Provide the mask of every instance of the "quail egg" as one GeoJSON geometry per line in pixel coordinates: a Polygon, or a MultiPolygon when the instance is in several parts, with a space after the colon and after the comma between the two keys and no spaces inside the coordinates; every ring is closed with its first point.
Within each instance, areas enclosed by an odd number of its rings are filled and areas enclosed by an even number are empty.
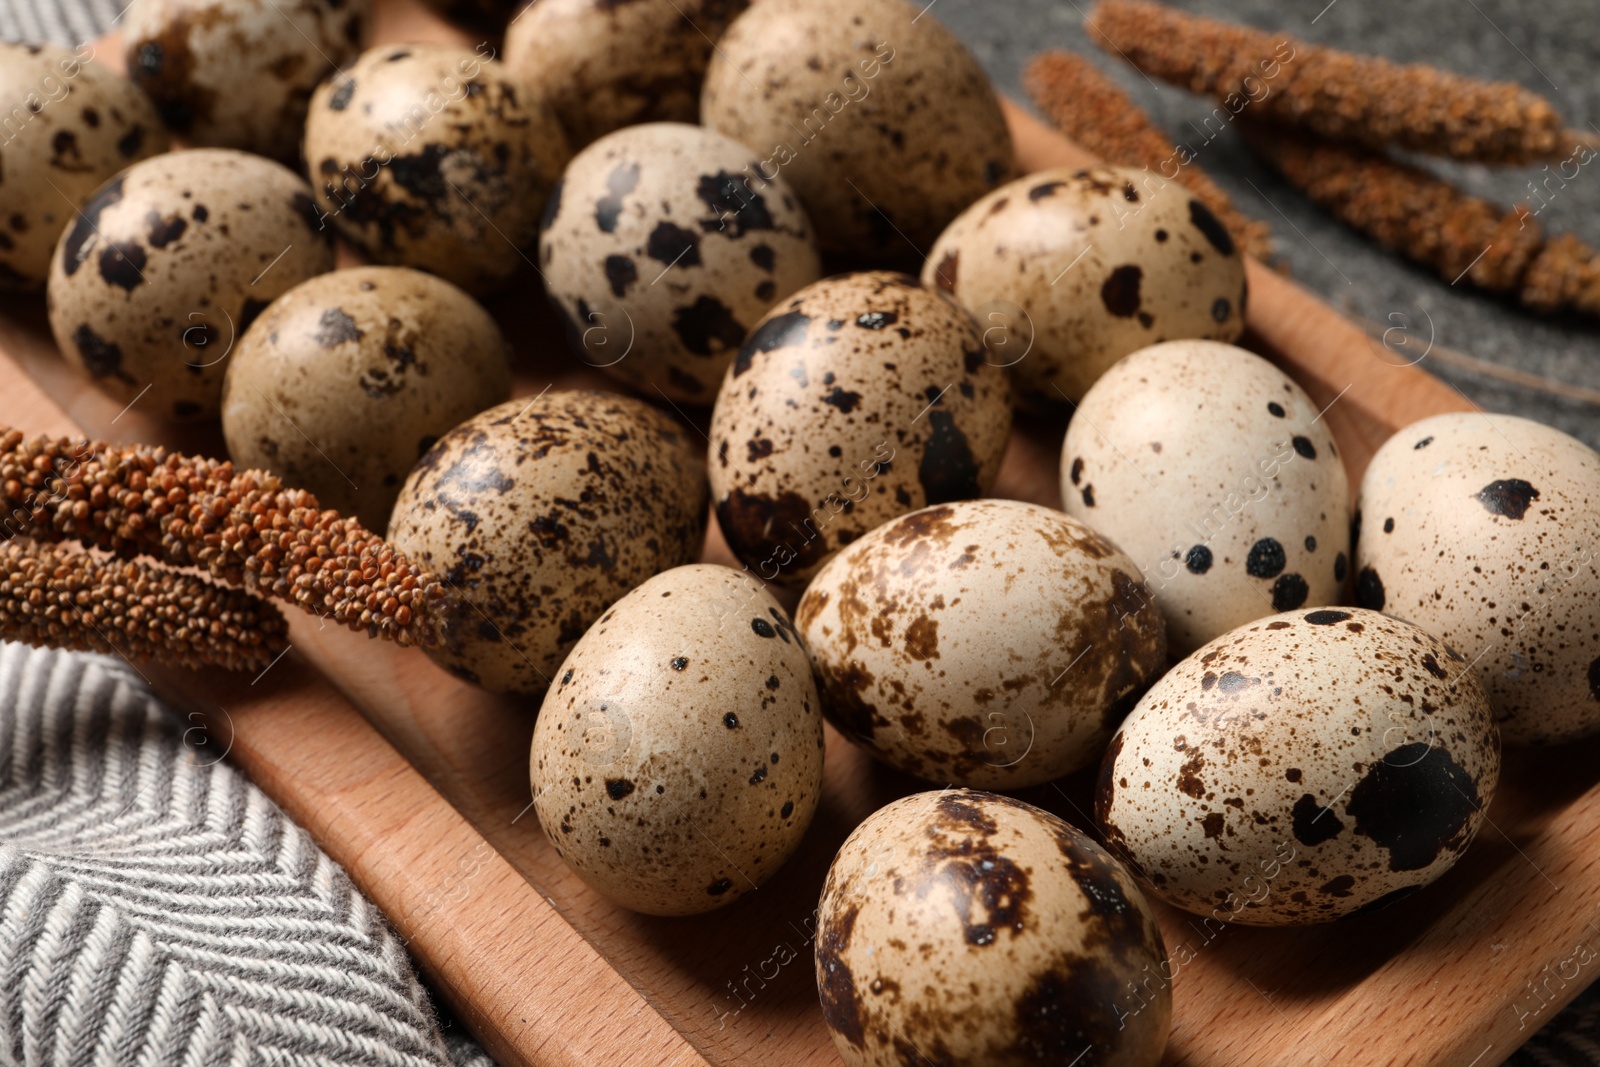
{"type": "Polygon", "coordinates": [[[700,87],[715,44],[732,17],[747,6],[746,0],[676,0],[670,3],[596,3],[592,0],[539,0],[528,5],[506,30],[504,63],[515,76],[550,100],[577,149],[616,129],[654,121],[694,122],[698,119],[700,87]]]}
{"type": "Polygon", "coordinates": [[[624,907],[654,915],[686,915],[720,908],[766,882],[799,845],[819,801],[823,760],[823,727],[806,652],[776,601],[750,577],[727,567],[697,564],[670,569],[649,579],[614,604],[574,646],[540,711],[532,741],[531,776],[538,820],[557,852],[586,883],[624,907]]]}
{"type": "Polygon", "coordinates": [[[1121,356],[1157,342],[1189,338],[1233,341],[1243,332],[1247,290],[1243,258],[1228,231],[1205,205],[1177,183],[1165,182],[1147,171],[1100,167],[1087,170],[1049,169],[1012,182],[968,207],[934,243],[922,271],[923,281],[953,295],[989,325],[1003,326],[1019,390],[1054,400],[1078,400],[1121,356]]]}
{"type": "Polygon", "coordinates": [[[1499,738],[1483,688],[1465,658],[1417,626],[1360,608],[1323,608],[1274,615],[1222,635],[1174,667],[1147,692],[1113,738],[1100,770],[1095,816],[1108,842],[1175,906],[1228,923],[1290,926],[1331,920],[1431,883],[1453,865],[1475,836],[1496,787],[1500,765],[1499,738]]]}
{"type": "Polygon", "coordinates": [[[816,976],[825,1021],[846,1067],[894,1067],[912,1063],[970,1067],[1092,1063],[1120,1067],[1155,1067],[1165,1049],[1171,1018],[1171,971],[1156,920],[1130,873],[1093,840],[1056,816],[1009,797],[959,789],[911,795],[881,808],[856,828],[834,859],[819,904],[815,950],[816,976]]]}
{"type": "Polygon", "coordinates": [[[821,266],[808,218],[783,181],[751,185],[745,175],[751,156],[749,150],[711,129],[675,123],[654,123],[617,130],[583,150],[568,167],[546,211],[541,242],[542,268],[550,295],[572,326],[573,347],[584,361],[645,392],[655,389],[674,399],[709,405],[749,328],[774,304],[821,276],[821,266]],[[588,329],[611,318],[629,340],[626,349],[609,341],[603,349],[584,345],[588,329]]]}
{"type": "Polygon", "coordinates": [[[53,259],[48,290],[49,320],[60,351],[102,390],[157,417],[183,419],[215,417],[218,413],[226,359],[238,338],[276,296],[333,266],[332,232],[319,227],[308,187],[290,169],[261,157],[227,149],[197,149],[168,153],[134,164],[92,193],[60,238],[53,259]]]}
{"type": "Polygon", "coordinates": [[[50,258],[61,233],[86,197],[125,166],[167,149],[167,136],[150,101],[130,83],[92,61],[93,49],[85,44],[74,51],[50,45],[24,45],[0,42],[0,97],[7,105],[0,159],[0,290],[42,291],[48,278],[50,258]]]}
{"type": "Polygon", "coordinates": [[[583,391],[548,391],[531,400],[516,399],[488,410],[457,426],[426,453],[406,481],[389,522],[388,537],[402,553],[438,574],[457,605],[442,646],[429,654],[455,675],[492,691],[540,695],[583,632],[620,597],[657,572],[691,562],[700,555],[707,517],[707,494],[702,460],[682,429],[668,417],[637,400],[610,393],[583,391]]]}
{"type": "Polygon", "coordinates": [[[365,53],[346,71],[324,81],[313,96],[305,131],[304,153],[322,217],[378,262],[426,269],[479,296],[501,287],[520,264],[530,263],[543,207],[571,153],[564,133],[545,102],[514,81],[499,62],[472,51],[436,45],[409,44],[378,47],[365,53]]]}
{"type": "Polygon", "coordinates": [[[270,305],[235,347],[224,382],[221,423],[231,457],[241,466],[272,470],[290,484],[312,491],[323,505],[358,517],[370,530],[384,529],[403,481],[420,458],[443,435],[468,418],[509,398],[512,384],[507,345],[492,317],[465,293],[442,279],[406,268],[364,267],[323,274],[300,284],[270,305]]]}
{"type": "Polygon", "coordinates": [[[824,252],[880,264],[916,259],[965,206],[1018,174],[1011,138],[987,75],[964,45],[922,5],[898,0],[761,0],[735,19],[718,43],[707,72],[701,99],[702,121],[752,148],[760,161],[753,176],[768,180],[781,174],[799,194],[816,226],[824,252]]]}
{"type": "Polygon", "coordinates": [[[1338,603],[1348,569],[1349,485],[1334,440],[1317,406],[1290,378],[1256,354],[1219,342],[1188,340],[1152,345],[1121,360],[1091,388],[1073,414],[1062,450],[1061,487],[1066,511],[1106,536],[1134,558],[1166,619],[1169,642],[1178,656],[1251,619],[1300,607],[1338,603]]]}
{"type": "Polygon", "coordinates": [[[1011,427],[1010,387],[1002,368],[989,363],[976,325],[965,311],[907,275],[876,272],[824,279],[777,306],[751,331],[722,384],[711,423],[710,479],[720,527],[734,553],[765,581],[802,586],[834,552],[887,519],[932,504],[979,497],[994,483],[1011,427]]]}
{"type": "Polygon", "coordinates": [[[1435,416],[1404,428],[1381,447],[1365,473],[1358,502],[1356,603],[1410,620],[1466,654],[1487,691],[1506,743],[1546,744],[1600,733],[1600,536],[1600,454],[1567,434],[1529,420],[1500,414],[1462,413],[1435,416]]]}
{"type": "Polygon", "coordinates": [[[1006,789],[1045,782],[1095,762],[1126,711],[1167,663],[1161,613],[1150,606],[1134,563],[1101,535],[1055,510],[1017,501],[987,499],[938,505],[890,520],[840,550],[811,581],[795,615],[813,658],[828,717],[848,737],[899,769],[936,781],[1006,789]]]}
{"type": "Polygon", "coordinates": [[[370,15],[370,0],[132,0],[123,19],[123,55],[131,78],[153,98],[168,127],[195,145],[234,148],[289,162],[297,156],[310,96],[319,82],[355,57],[361,49],[370,15]]]}

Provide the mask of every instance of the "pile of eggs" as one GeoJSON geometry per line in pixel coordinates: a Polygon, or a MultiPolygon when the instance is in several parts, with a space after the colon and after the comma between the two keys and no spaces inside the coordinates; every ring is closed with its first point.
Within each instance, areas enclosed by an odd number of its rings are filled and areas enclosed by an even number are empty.
{"type": "MultiPolygon", "coordinates": [[[[1502,744],[1545,745],[1600,733],[1600,455],[1556,430],[1505,415],[1445,414],[1402,429],[1373,457],[1355,493],[1320,406],[1276,366],[1242,348],[1247,270],[1230,234],[1197,198],[1146,171],[1104,167],[1023,175],[983,70],[935,16],[899,0],[688,0],[670,5],[541,0],[509,26],[504,51],[366,42],[367,0],[134,0],[124,38],[129,81],[65,50],[0,45],[0,89],[27,103],[28,121],[2,149],[0,286],[44,293],[62,355],[112,398],[162,420],[217,420],[236,463],[271,470],[387,536],[450,589],[453,614],[433,659],[461,678],[538,710],[529,764],[535,809],[554,850],[594,890],[637,912],[682,916],[728,905],[772,877],[800,846],[821,799],[825,722],[883,764],[948,789],[904,797],[867,817],[838,853],[821,894],[815,968],[823,1014],[848,1064],[894,1062],[903,1034],[942,1063],[1065,1062],[1085,1039],[1118,1064],[1159,1061],[1172,1008],[1164,987],[1133,1020],[1106,1013],[1121,988],[1167,959],[1148,899],[1260,926],[1333,921],[1421,888],[1447,871],[1472,841],[1497,788],[1502,744]],[[614,386],[512,398],[517,354],[480,300],[527,301],[541,289],[566,333],[543,342],[614,386]],[[1018,403],[1062,424],[1059,507],[995,497],[1018,403]],[[1095,836],[1001,792],[1096,772],[1095,836]],[[1026,336],[990,329],[996,307],[1027,323],[1026,336]],[[334,270],[338,240],[371,264],[334,270]]],[[[512,12],[486,0],[461,10],[503,24],[512,12]]]]}

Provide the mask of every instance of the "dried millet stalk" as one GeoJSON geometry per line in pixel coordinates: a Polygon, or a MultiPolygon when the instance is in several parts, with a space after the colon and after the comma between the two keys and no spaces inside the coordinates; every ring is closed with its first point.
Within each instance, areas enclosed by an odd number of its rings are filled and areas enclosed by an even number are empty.
{"type": "Polygon", "coordinates": [[[109,559],[14,540],[0,544],[0,637],[39,646],[122,654],[131,660],[155,660],[185,667],[218,666],[231,670],[262,669],[285,648],[287,627],[280,613],[268,603],[242,590],[222,588],[198,576],[169,571],[144,561],[109,559]]]}
{"type": "Polygon", "coordinates": [[[147,445],[116,446],[79,439],[25,439],[20,431],[0,429],[0,528],[46,541],[72,540],[122,556],[147,555],[175,565],[200,567],[222,581],[295,603],[308,612],[406,645],[438,643],[445,593],[439,582],[357,521],[320,508],[311,493],[283,487],[276,476],[260,471],[236,472],[230,462],[181,455],[147,445]]]}
{"type": "Polygon", "coordinates": [[[1216,99],[1259,97],[1244,105],[1258,119],[1302,127],[1324,137],[1379,147],[1393,145],[1420,152],[1494,163],[1524,163],[1568,154],[1577,143],[1593,143],[1585,133],[1564,130],[1561,118],[1546,98],[1513,84],[1483,81],[1421,65],[1403,65],[1313,45],[1282,35],[1181,13],[1159,4],[1122,0],[1101,0],[1087,21],[1093,37],[1147,74],[1216,99]]]}
{"type": "Polygon", "coordinates": [[[1271,233],[1266,224],[1239,213],[1226,193],[1192,162],[1183,163],[1174,144],[1152,124],[1147,114],[1101,72],[1080,56],[1057,51],[1043,53],[1032,59],[1024,74],[1024,87],[1048,118],[1075,142],[1113,164],[1147,168],[1162,178],[1182,183],[1213,211],[1248,254],[1264,261],[1271,253],[1271,233]]]}

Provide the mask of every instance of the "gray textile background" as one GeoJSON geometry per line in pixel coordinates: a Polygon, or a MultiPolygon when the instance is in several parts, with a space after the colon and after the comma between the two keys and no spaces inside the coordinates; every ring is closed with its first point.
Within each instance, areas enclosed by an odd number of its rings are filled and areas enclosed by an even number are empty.
{"type": "MultiPolygon", "coordinates": [[[[172,973],[181,973],[185,941],[138,910],[167,874],[157,863],[217,870],[235,862],[254,879],[255,914],[305,907],[320,913],[394,1011],[376,1046],[320,1046],[315,1063],[399,1063],[402,1048],[423,1062],[489,1063],[459,1035],[440,1045],[395,939],[343,877],[267,800],[225,766],[197,769],[181,747],[182,723],[143,693],[138,677],[111,660],[26,653],[0,645],[0,1013],[0,1063],[86,1064],[75,1051],[118,994],[93,955],[139,943],[159,949],[172,973]],[[93,820],[51,817],[41,798],[76,813],[110,801],[106,785],[133,766],[185,780],[187,789],[224,798],[236,816],[214,839],[196,834],[187,849],[153,848],[138,860],[107,858],[105,850],[138,849],[137,835],[124,841],[93,820]],[[19,941],[7,923],[26,879],[29,886],[48,885],[53,908],[70,898],[84,920],[115,932],[81,941],[19,941]],[[52,995],[17,996],[30,987],[52,995]],[[67,976],[83,974],[82,992],[67,976]],[[272,867],[294,856],[287,871],[272,867]]],[[[1198,160],[1247,212],[1269,220],[1294,277],[1354,316],[1499,364],[1592,390],[1600,388],[1600,328],[1587,321],[1537,319],[1391,259],[1309,206],[1226,135],[1204,147],[1198,160]]],[[[1520,83],[1549,96],[1574,127],[1600,126],[1600,0],[1412,0],[1176,0],[1178,6],[1296,35],[1306,40],[1520,83]]],[[[1147,79],[1092,48],[1081,27],[1088,0],[937,0],[929,7],[967,42],[1003,90],[1020,97],[1019,74],[1029,54],[1042,47],[1067,47],[1090,53],[1176,138],[1187,138],[1211,106],[1147,79]]],[[[1600,410],[1558,386],[1545,392],[1444,363],[1442,354],[1423,363],[1484,407],[1539,418],[1600,447],[1600,410]]],[[[72,43],[101,33],[119,14],[126,0],[0,0],[0,38],[72,43]]],[[[1512,1061],[1520,1066],[1600,1064],[1600,987],[1550,1022],[1512,1061]]],[[[206,1052],[197,1062],[235,1062],[238,1034],[287,1033],[269,1014],[235,1020],[193,991],[185,1038],[206,1052]]],[[[1592,164],[1555,191],[1537,217],[1552,232],[1569,231],[1600,246],[1600,165],[1592,164]]],[[[1529,197],[1527,183],[1545,173],[1431,163],[1474,193],[1508,203],[1529,197]]],[[[305,975],[293,965],[264,978],[259,997],[304,989],[305,975]]],[[[265,938],[258,945],[260,962],[298,959],[306,943],[265,938]]],[[[148,812],[150,825],[182,825],[171,793],[167,810],[148,812]]]]}

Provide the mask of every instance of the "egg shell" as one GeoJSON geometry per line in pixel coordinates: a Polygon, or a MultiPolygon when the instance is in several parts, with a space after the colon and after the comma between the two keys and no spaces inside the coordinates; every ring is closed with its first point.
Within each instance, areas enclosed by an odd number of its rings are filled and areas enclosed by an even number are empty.
{"type": "Polygon", "coordinates": [[[84,199],[118,171],[136,161],[167,150],[167,136],[149,99],[130,83],[90,60],[94,50],[86,44],[75,51],[51,45],[24,45],[0,42],[0,99],[9,103],[0,155],[0,290],[32,292],[44,290],[56,242],[84,199]]]}
{"type": "Polygon", "coordinates": [[[1094,385],[1073,413],[1062,451],[1062,495],[1067,512],[1105,535],[1134,559],[1165,618],[1172,651],[1181,656],[1236,626],[1275,612],[1339,602],[1349,564],[1349,483],[1332,434],[1319,409],[1298,385],[1267,361],[1236,346],[1189,339],[1147,347],[1123,359],[1094,385]]]}
{"type": "Polygon", "coordinates": [[[825,278],[776,307],[753,329],[722,384],[711,422],[710,479],[721,530],[735,554],[765,581],[802,586],[831,554],[887,519],[933,504],[982,496],[994,482],[1012,425],[1009,386],[1004,369],[989,363],[976,325],[963,309],[906,275],[877,272],[825,278]]]}
{"type": "Polygon", "coordinates": [[[625,593],[660,571],[692,562],[701,552],[707,515],[707,494],[701,458],[678,423],[642,402],[615,394],[586,391],[548,391],[532,400],[515,399],[481,413],[446,434],[419,462],[402,488],[387,530],[396,548],[438,575],[457,603],[442,646],[429,655],[456,675],[492,691],[541,695],[583,632],[625,593]]]}
{"type": "Polygon", "coordinates": [[[922,252],[965,206],[1018,174],[1011,138],[986,73],[960,40],[920,5],[898,0],[762,0],[732,22],[711,59],[701,96],[702,121],[751,147],[762,161],[760,177],[782,176],[796,189],[816,225],[823,251],[879,264],[921,259],[922,252]]]}
{"type": "Polygon", "coordinates": [[[259,313],[284,291],[333,267],[332,232],[319,227],[308,186],[286,167],[261,157],[227,149],[195,149],[156,156],[129,167],[90,196],[56,246],[47,293],[50,324],[60,351],[104,392],[159,418],[187,420],[217,416],[228,354],[259,313]]]}
{"type": "Polygon", "coordinates": [[[192,145],[241,149],[290,163],[297,156],[311,94],[319,82],[353,59],[361,49],[371,17],[370,0],[132,0],[122,20],[123,55],[130,78],[152,97],[168,127],[192,145]]]}
{"type": "Polygon", "coordinates": [[[305,281],[272,303],[240,340],[229,360],[222,401],[222,424],[230,455],[239,466],[272,470],[288,484],[312,491],[324,506],[357,516],[368,529],[384,529],[405,477],[437,440],[464,420],[510,398],[509,348],[493,318],[464,292],[439,278],[406,268],[363,267],[331,272],[305,281]]]}
{"type": "Polygon", "coordinates": [[[547,208],[539,248],[548,294],[567,319],[571,347],[580,358],[649,395],[656,390],[676,400],[709,405],[750,327],[774,304],[821,276],[821,265],[809,220],[786,183],[747,179],[753,157],[748,149],[713,130],[679,123],[654,123],[621,129],[600,139],[573,158],[547,208]]]}
{"type": "Polygon", "coordinates": [[[540,711],[531,749],[531,778],[540,825],[560,856],[586,883],[626,908],[657,915],[686,915],[723,907],[766,882],[800,844],[820,796],[824,742],[822,719],[805,649],[775,599],[748,576],[727,567],[697,564],[670,569],[641,584],[607,611],[573,648],[540,711]]]}
{"type": "Polygon", "coordinates": [[[899,1067],[910,1062],[979,1067],[1090,1062],[1118,1067],[1152,1067],[1160,1061],[1170,1027],[1171,993],[1166,951],[1151,911],[1130,873],[1092,839],[1053,815],[1007,796],[957,789],[911,795],[875,811],[846,840],[828,873],[819,905],[815,957],[823,1015],[846,1067],[899,1067]]]}
{"type": "Polygon", "coordinates": [[[1359,604],[1410,620],[1466,654],[1486,689],[1506,744],[1550,744],[1600,733],[1600,560],[1600,453],[1556,429],[1517,416],[1477,413],[1442,414],[1410,425],[1391,437],[1375,455],[1362,480],[1357,512],[1356,595],[1359,604]]]}
{"type": "Polygon", "coordinates": [[[989,499],[934,506],[891,520],[839,551],[811,581],[795,615],[813,657],[828,718],[850,739],[896,767],[936,782],[1002,788],[1040,784],[1098,761],[1111,734],[1138,696],[1167,664],[1161,614],[1149,607],[1134,564],[1105,538],[1058,511],[1018,501],[989,499]]]}
{"type": "Polygon", "coordinates": [[[550,100],[577,149],[616,129],[657,121],[694,122],[698,120],[700,87],[715,44],[732,17],[747,6],[746,0],[674,0],[670,3],[597,3],[592,0],[542,0],[527,6],[505,31],[504,63],[523,83],[550,100]]]}
{"type": "Polygon", "coordinates": [[[1007,358],[1021,391],[1052,400],[1078,400],[1120,358],[1147,345],[1189,337],[1231,342],[1242,334],[1248,290],[1242,256],[1222,222],[1182,186],[1141,170],[1099,167],[1086,170],[1056,169],[1031,174],[990,193],[963,211],[934,243],[922,271],[923,281],[952,295],[988,326],[1000,326],[1005,335],[1007,358]]]}
{"type": "Polygon", "coordinates": [[[1224,634],[1175,666],[1147,692],[1113,738],[1101,768],[1095,813],[1106,841],[1173,905],[1228,923],[1294,926],[1336,919],[1427,885],[1453,866],[1474,838],[1495,790],[1500,768],[1499,739],[1482,686],[1463,656],[1412,624],[1356,607],[1282,613],[1224,634]]]}
{"type": "Polygon", "coordinates": [[[545,202],[571,155],[566,137],[546,102],[515,81],[499,62],[473,51],[437,45],[387,45],[364,52],[349,69],[323,82],[313,96],[305,129],[304,155],[323,217],[377,262],[429,270],[477,296],[499,289],[519,266],[530,262],[545,202]]]}

